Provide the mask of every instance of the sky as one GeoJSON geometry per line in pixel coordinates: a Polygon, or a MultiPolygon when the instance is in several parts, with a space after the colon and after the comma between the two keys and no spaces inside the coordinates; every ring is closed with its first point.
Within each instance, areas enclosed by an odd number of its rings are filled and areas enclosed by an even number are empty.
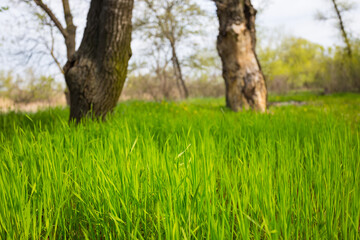
{"type": "MultiPolygon", "coordinates": [[[[318,10],[330,15],[334,13],[330,0],[253,0],[253,4],[255,8],[262,9],[258,14],[256,22],[260,31],[264,31],[268,34],[270,33],[296,36],[304,38],[327,47],[342,44],[341,36],[336,28],[336,21],[319,21],[315,19],[315,15],[318,10]]],[[[51,65],[52,59],[48,56],[44,56],[40,58],[31,58],[25,63],[23,55],[34,43],[43,37],[47,42],[50,38],[48,31],[35,27],[31,19],[28,15],[29,10],[26,6],[21,8],[13,4],[14,0],[1,0],[0,6],[10,6],[10,10],[0,13],[0,71],[3,70],[7,71],[12,70],[17,73],[22,72],[27,68],[31,67],[35,69],[37,74],[54,75],[61,78],[59,71],[55,65],[51,65]],[[33,39],[28,39],[25,35],[31,35],[35,35],[33,39]]],[[[354,36],[360,37],[360,2],[358,2],[356,8],[345,15],[345,23],[349,32],[354,36]]],[[[82,8],[77,7],[75,11],[75,23],[78,27],[78,34],[77,42],[81,42],[81,36],[85,25],[87,0],[71,0],[70,3],[77,6],[82,5],[82,8]]],[[[59,58],[63,63],[66,59],[65,49],[61,36],[57,35],[55,43],[56,53],[59,58]]],[[[211,13],[216,19],[216,11],[214,3],[210,0],[197,0],[200,5],[211,13]]],[[[63,22],[60,1],[51,0],[46,1],[63,22]]],[[[216,26],[211,26],[206,43],[215,48],[215,41],[217,33],[216,26]]],[[[136,47],[141,45],[134,40],[133,47],[133,60],[141,56],[141,51],[136,47]]],[[[40,50],[46,52],[46,47],[40,50]]]]}
{"type": "MultiPolygon", "coordinates": [[[[333,9],[330,0],[269,0],[267,7],[258,17],[257,22],[260,26],[264,26],[269,29],[279,29],[298,37],[301,37],[328,47],[333,45],[342,43],[341,35],[336,28],[336,21],[332,20],[326,21],[320,21],[315,19],[316,12],[319,10],[327,15],[333,15],[333,9]]],[[[360,1],[354,0],[355,8],[350,12],[344,14],[344,20],[348,31],[358,38],[360,35],[360,1]]],[[[255,8],[262,1],[254,1],[255,8]]]]}
{"type": "MultiPolygon", "coordinates": [[[[257,16],[256,23],[261,29],[265,29],[267,31],[282,31],[286,34],[304,38],[327,47],[342,44],[341,36],[336,28],[336,21],[332,20],[326,21],[320,21],[315,18],[317,11],[320,11],[332,17],[333,11],[331,0],[253,0],[252,3],[256,9],[261,9],[257,16]]],[[[355,36],[360,37],[360,0],[346,0],[355,2],[355,8],[351,11],[344,14],[344,20],[349,32],[355,36]]],[[[198,0],[202,6],[215,14],[216,9],[213,3],[208,0],[198,0]]]]}

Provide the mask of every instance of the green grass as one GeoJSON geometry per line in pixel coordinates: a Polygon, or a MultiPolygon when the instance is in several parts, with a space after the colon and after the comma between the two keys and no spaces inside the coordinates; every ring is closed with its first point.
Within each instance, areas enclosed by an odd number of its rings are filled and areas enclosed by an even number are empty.
{"type": "MultiPolygon", "coordinates": [[[[271,108],[269,114],[259,114],[251,112],[233,113],[223,108],[223,99],[200,99],[177,103],[149,103],[133,101],[120,104],[106,123],[88,122],[77,127],[69,126],[67,122],[68,110],[55,109],[32,114],[7,113],[0,116],[0,239],[279,239],[359,239],[360,197],[360,95],[349,94],[322,97],[312,96],[308,105],[299,107],[291,106],[271,108]]],[[[284,97],[269,97],[273,100],[290,100],[284,97]]]]}

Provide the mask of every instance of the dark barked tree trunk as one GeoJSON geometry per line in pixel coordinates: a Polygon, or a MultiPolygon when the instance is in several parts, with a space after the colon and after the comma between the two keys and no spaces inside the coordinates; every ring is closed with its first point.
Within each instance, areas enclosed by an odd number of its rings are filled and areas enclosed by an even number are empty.
{"type": "Polygon", "coordinates": [[[86,116],[90,115],[90,117],[104,119],[107,113],[111,111],[116,105],[123,87],[127,73],[128,62],[131,56],[131,47],[130,49],[132,25],[131,23],[133,4],[134,0],[92,0],[87,18],[87,24],[81,44],[78,50],[67,63],[64,67],[66,82],[70,92],[70,120],[74,120],[78,122],[86,116]]]}
{"type": "Polygon", "coordinates": [[[223,65],[223,76],[226,86],[226,105],[234,111],[238,111],[251,108],[262,112],[266,112],[267,97],[267,93],[265,81],[261,69],[255,50],[256,41],[255,22],[256,11],[252,5],[250,0],[214,0],[217,7],[217,13],[219,21],[219,33],[217,43],[217,49],[223,65]]]}

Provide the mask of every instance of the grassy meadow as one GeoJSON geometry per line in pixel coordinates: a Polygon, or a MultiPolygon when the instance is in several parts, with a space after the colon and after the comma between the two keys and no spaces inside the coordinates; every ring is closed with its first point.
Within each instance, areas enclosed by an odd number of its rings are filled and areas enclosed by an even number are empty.
{"type": "Polygon", "coordinates": [[[271,101],[305,100],[308,104],[300,106],[270,107],[268,115],[251,112],[232,113],[224,107],[224,99],[195,99],[182,102],[149,102],[129,101],[121,103],[104,124],[90,121],[76,127],[68,124],[68,109],[52,109],[33,114],[17,113],[0,113],[0,239],[360,239],[360,95],[350,94],[323,96],[302,94],[289,96],[270,96],[271,101]]]}

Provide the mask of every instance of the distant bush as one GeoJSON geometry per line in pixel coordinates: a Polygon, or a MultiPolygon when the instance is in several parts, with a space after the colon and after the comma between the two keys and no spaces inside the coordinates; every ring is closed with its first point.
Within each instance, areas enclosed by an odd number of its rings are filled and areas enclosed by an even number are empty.
{"type": "Polygon", "coordinates": [[[173,100],[180,98],[179,92],[177,88],[176,80],[170,72],[164,71],[159,77],[155,75],[149,74],[130,74],[127,80],[122,94],[122,98],[127,99],[133,99],[152,100],[159,101],[164,99],[173,100]]]}
{"type": "Polygon", "coordinates": [[[340,47],[336,47],[334,53],[328,58],[324,59],[323,64],[322,71],[319,72],[318,78],[315,84],[324,88],[325,93],[338,92],[360,92],[360,40],[353,42],[352,47],[352,56],[348,56],[344,49],[340,47]]]}
{"type": "MultiPolygon", "coordinates": [[[[315,90],[317,92],[329,93],[342,92],[360,92],[360,39],[352,41],[352,58],[348,57],[347,53],[343,47],[336,46],[331,48],[326,48],[320,45],[301,38],[291,37],[280,37],[276,38],[275,45],[269,42],[268,46],[260,42],[257,49],[258,55],[267,83],[267,88],[270,93],[285,94],[291,91],[315,90]]],[[[186,75],[186,84],[189,90],[190,97],[217,97],[224,96],[225,90],[225,85],[221,75],[221,65],[218,58],[212,51],[205,53],[200,53],[194,57],[186,67],[190,70],[190,74],[186,75]]],[[[175,78],[174,78],[172,69],[169,67],[165,69],[160,69],[154,68],[152,72],[147,74],[130,74],[125,88],[123,94],[123,98],[132,98],[158,101],[163,99],[174,100],[179,99],[180,96],[175,78]]]]}
{"type": "Polygon", "coordinates": [[[36,77],[32,70],[28,70],[25,78],[18,76],[15,77],[11,72],[5,73],[0,71],[0,96],[7,98],[17,103],[28,103],[38,101],[51,101],[54,97],[54,96],[63,92],[63,89],[60,83],[57,83],[53,77],[47,76],[36,77]]]}
{"type": "Polygon", "coordinates": [[[310,85],[315,82],[322,65],[321,64],[325,55],[325,49],[320,45],[312,43],[310,41],[300,38],[289,37],[291,38],[284,38],[278,46],[273,48],[270,47],[262,49],[261,47],[258,51],[264,74],[266,78],[269,91],[277,93],[285,93],[290,90],[301,89],[310,85]]]}
{"type": "Polygon", "coordinates": [[[224,96],[225,92],[225,86],[224,81],[221,76],[214,74],[214,75],[207,76],[209,75],[203,75],[196,79],[188,82],[190,83],[188,83],[190,93],[190,97],[198,98],[201,97],[214,97],[216,98],[224,96]]]}
{"type": "Polygon", "coordinates": [[[316,44],[304,39],[290,37],[292,38],[284,38],[277,47],[258,48],[259,58],[267,81],[268,91],[276,93],[285,93],[291,90],[322,88],[325,93],[340,92],[360,92],[360,40],[354,41],[352,45],[353,49],[353,54],[351,58],[347,56],[345,50],[341,47],[330,48],[326,49],[320,45],[316,44]]]}
{"type": "MultiPolygon", "coordinates": [[[[176,80],[170,70],[162,74],[160,78],[151,74],[147,74],[129,75],[122,94],[122,99],[137,99],[161,101],[162,100],[177,100],[181,98],[176,80]]],[[[224,82],[220,76],[203,74],[193,79],[186,79],[186,83],[189,91],[190,97],[198,98],[201,97],[219,97],[224,96],[225,90],[224,82]]]]}

